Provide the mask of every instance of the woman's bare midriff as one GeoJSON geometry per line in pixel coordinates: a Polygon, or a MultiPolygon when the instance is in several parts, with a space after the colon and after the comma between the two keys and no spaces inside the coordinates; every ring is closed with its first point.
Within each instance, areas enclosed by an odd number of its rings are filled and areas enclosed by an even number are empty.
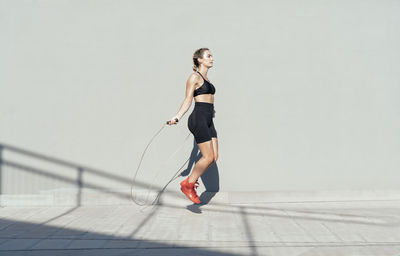
{"type": "Polygon", "coordinates": [[[210,94],[200,94],[202,95],[198,95],[194,97],[195,102],[203,102],[212,103],[213,105],[214,101],[214,95],[210,94]]]}

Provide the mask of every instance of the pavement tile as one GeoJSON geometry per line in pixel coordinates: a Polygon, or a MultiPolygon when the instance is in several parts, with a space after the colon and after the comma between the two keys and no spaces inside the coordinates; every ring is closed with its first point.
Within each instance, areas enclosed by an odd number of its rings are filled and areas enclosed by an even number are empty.
{"type": "Polygon", "coordinates": [[[72,242],[68,245],[68,249],[78,249],[95,248],[103,248],[104,243],[105,245],[106,240],[92,240],[84,239],[80,239],[78,240],[72,240],[72,242]]]}
{"type": "Polygon", "coordinates": [[[58,249],[67,249],[69,244],[73,241],[69,239],[45,239],[43,240],[42,240],[32,247],[32,249],[39,250],[58,249]]]}
{"type": "Polygon", "coordinates": [[[4,242],[5,243],[0,244],[0,250],[24,250],[29,249],[40,241],[40,239],[10,239],[4,242]]]}
{"type": "Polygon", "coordinates": [[[133,248],[137,248],[139,244],[142,241],[138,240],[107,240],[102,246],[102,248],[117,248],[124,249],[133,248]]]}

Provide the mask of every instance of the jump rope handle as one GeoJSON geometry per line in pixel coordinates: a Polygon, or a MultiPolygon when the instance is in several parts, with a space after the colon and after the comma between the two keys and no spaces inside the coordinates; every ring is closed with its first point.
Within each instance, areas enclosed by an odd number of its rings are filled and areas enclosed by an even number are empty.
{"type": "MultiPolygon", "coordinates": [[[[175,118],[175,121],[178,122],[179,121],[178,118],[175,118]]],[[[169,125],[170,123],[170,121],[165,122],[169,125]]]]}

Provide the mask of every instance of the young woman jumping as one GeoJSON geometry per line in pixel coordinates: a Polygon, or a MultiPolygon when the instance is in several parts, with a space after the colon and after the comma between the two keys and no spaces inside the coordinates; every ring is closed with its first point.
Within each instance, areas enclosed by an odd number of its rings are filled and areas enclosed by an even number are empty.
{"type": "Polygon", "coordinates": [[[194,97],[195,102],[195,106],[188,119],[188,128],[193,135],[198,146],[201,152],[202,156],[196,163],[191,174],[184,180],[180,183],[182,192],[193,202],[199,204],[200,200],[195,190],[198,185],[198,178],[207,170],[209,166],[217,161],[218,155],[218,144],[217,133],[213,123],[214,111],[214,100],[215,88],[207,78],[207,73],[209,68],[213,67],[213,56],[208,48],[200,48],[194,52],[193,57],[193,72],[189,77],[186,83],[186,96],[177,114],[170,120],[169,125],[175,124],[180,120],[190,107],[194,97]]]}

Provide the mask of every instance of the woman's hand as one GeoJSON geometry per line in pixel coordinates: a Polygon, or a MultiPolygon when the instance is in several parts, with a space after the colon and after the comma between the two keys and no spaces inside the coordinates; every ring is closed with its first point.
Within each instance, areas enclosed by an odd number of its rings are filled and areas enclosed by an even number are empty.
{"type": "Polygon", "coordinates": [[[167,121],[168,126],[169,125],[176,124],[180,121],[179,120],[176,116],[174,117],[172,117],[171,120],[167,121]]]}

